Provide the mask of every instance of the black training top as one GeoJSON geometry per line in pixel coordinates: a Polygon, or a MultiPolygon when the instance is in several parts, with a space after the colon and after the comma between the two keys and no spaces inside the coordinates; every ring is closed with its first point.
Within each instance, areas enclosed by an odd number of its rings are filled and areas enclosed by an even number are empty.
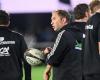
{"type": "Polygon", "coordinates": [[[100,42],[100,13],[97,13],[95,14],[88,20],[86,28],[86,33],[85,44],[84,51],[85,49],[84,54],[84,73],[87,74],[92,74],[99,73],[100,75],[100,58],[98,46],[98,42],[100,42]]]}
{"type": "Polygon", "coordinates": [[[0,80],[22,80],[22,74],[23,76],[22,71],[22,60],[24,64],[25,74],[25,80],[31,80],[31,68],[29,64],[27,64],[26,60],[25,62],[23,55],[24,57],[24,53],[27,48],[27,46],[22,35],[16,32],[10,30],[6,27],[2,28],[0,26],[0,80]]]}
{"type": "Polygon", "coordinates": [[[82,38],[84,31],[84,27],[86,23],[82,22],[84,23],[80,23],[76,22],[74,23],[72,23],[67,26],[66,26],[60,30],[57,37],[53,48],[50,54],[48,54],[48,59],[47,63],[53,66],[53,80],[68,80],[66,79],[71,80],[82,80],[82,69],[81,64],[82,60],[81,55],[82,57],[82,40],[83,36],[82,38]]]}

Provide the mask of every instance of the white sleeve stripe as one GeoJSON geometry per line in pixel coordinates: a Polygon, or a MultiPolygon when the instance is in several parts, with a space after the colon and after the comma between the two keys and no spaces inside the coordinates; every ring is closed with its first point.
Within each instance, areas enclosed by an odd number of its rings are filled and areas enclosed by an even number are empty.
{"type": "Polygon", "coordinates": [[[63,31],[62,31],[59,33],[55,42],[53,48],[49,54],[48,54],[47,58],[49,59],[54,53],[60,41],[62,36],[65,31],[64,29],[63,31]]]}

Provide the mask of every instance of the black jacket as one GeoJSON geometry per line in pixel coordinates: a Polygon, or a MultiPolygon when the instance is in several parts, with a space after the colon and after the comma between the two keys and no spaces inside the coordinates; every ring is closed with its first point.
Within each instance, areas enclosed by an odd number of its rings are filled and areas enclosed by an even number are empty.
{"type": "Polygon", "coordinates": [[[29,64],[27,64],[27,63],[24,59],[24,53],[27,48],[27,46],[22,35],[13,31],[11,31],[6,27],[4,28],[0,28],[0,80],[22,80],[23,73],[22,75],[23,70],[22,68],[24,67],[22,67],[24,64],[25,74],[25,80],[31,80],[31,68],[29,64]]]}
{"type": "Polygon", "coordinates": [[[98,42],[100,42],[100,13],[97,13],[92,16],[90,18],[87,23],[86,30],[85,29],[86,35],[85,41],[84,54],[84,74],[100,74],[100,56],[98,48],[100,48],[98,46],[98,42]]]}
{"type": "Polygon", "coordinates": [[[53,80],[82,80],[82,69],[81,64],[82,60],[81,55],[82,57],[82,38],[84,30],[83,31],[85,24],[84,23],[80,23],[80,24],[84,24],[84,25],[80,26],[79,23],[78,23],[72,23],[68,25],[63,28],[59,31],[58,35],[53,48],[51,52],[48,56],[48,59],[47,63],[53,66],[53,80]]]}

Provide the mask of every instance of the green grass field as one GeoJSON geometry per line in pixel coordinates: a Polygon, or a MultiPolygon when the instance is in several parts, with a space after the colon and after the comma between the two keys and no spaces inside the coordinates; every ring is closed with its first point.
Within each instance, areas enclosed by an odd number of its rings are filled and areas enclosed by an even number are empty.
{"type": "MultiPolygon", "coordinates": [[[[45,65],[40,65],[42,66],[33,66],[32,69],[32,80],[43,80],[43,74],[45,69],[45,65]]],[[[24,80],[24,78],[22,79],[24,80]]]]}
{"type": "Polygon", "coordinates": [[[45,67],[46,66],[33,66],[32,69],[32,80],[43,80],[43,75],[45,67]]]}
{"type": "MultiPolygon", "coordinates": [[[[43,74],[46,67],[45,65],[40,65],[42,66],[33,66],[32,69],[32,80],[43,80],[43,74]]],[[[24,78],[23,76],[23,80],[26,80],[24,78]]],[[[51,78],[49,79],[51,80],[51,78]]]]}

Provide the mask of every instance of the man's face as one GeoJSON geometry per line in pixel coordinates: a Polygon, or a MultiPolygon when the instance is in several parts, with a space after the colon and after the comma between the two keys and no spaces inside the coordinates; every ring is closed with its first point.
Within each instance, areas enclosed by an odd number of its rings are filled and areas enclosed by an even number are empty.
{"type": "Polygon", "coordinates": [[[54,12],[52,13],[51,22],[52,28],[55,30],[53,31],[57,31],[61,29],[63,25],[63,21],[61,17],[56,13],[58,12],[54,12]]]}

